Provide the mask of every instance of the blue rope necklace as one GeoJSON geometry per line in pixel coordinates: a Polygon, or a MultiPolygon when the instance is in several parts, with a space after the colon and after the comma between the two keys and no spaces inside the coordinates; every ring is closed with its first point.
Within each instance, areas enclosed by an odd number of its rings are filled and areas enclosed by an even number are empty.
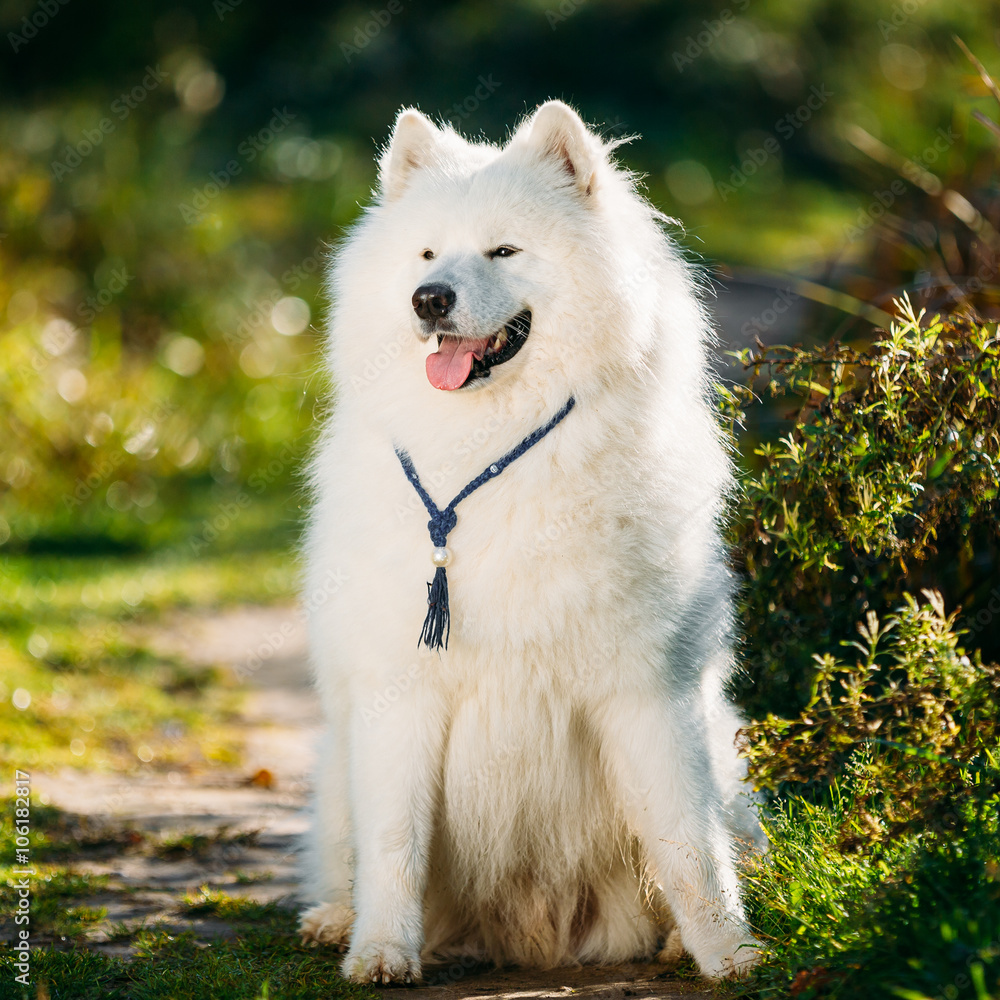
{"type": "Polygon", "coordinates": [[[446,546],[447,536],[457,523],[456,506],[478,488],[504,471],[506,467],[539,442],[563,420],[575,406],[575,399],[571,396],[566,404],[548,423],[532,432],[517,445],[466,485],[443,510],[437,507],[423,486],[408,454],[397,447],[395,451],[405,474],[419,496],[430,516],[428,528],[433,545],[432,562],[436,569],[433,581],[428,583],[428,610],[417,645],[423,644],[431,649],[447,648],[450,634],[450,615],[446,569],[451,560],[450,550],[446,546]]]}

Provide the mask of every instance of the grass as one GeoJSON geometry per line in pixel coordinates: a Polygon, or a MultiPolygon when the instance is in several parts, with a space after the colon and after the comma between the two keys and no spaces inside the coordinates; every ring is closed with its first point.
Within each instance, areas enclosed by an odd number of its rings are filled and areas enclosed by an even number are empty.
{"type": "Polygon", "coordinates": [[[214,1000],[280,1000],[306,1000],[321,996],[334,1000],[377,997],[375,990],[348,983],[338,973],[338,955],[302,946],[295,931],[296,916],[287,909],[235,899],[216,893],[206,902],[191,904],[195,912],[224,918],[235,931],[230,939],[201,940],[193,930],[175,934],[160,930],[146,929],[134,934],[119,928],[117,941],[131,937],[135,946],[135,957],[129,960],[75,946],[40,948],[32,954],[32,980],[38,987],[22,988],[5,972],[0,981],[0,1000],[34,1000],[40,996],[71,997],[75,1000],[175,1000],[180,997],[207,998],[214,1000]]]}
{"type": "Polygon", "coordinates": [[[951,837],[909,836],[881,845],[862,840],[860,849],[844,851],[845,827],[857,826],[849,802],[853,793],[837,785],[831,803],[819,807],[801,799],[785,801],[769,823],[772,847],[769,857],[748,874],[749,901],[756,922],[768,943],[769,956],[741,996],[761,998],[800,997],[929,1000],[940,997],[992,1000],[1000,995],[1000,841],[996,814],[964,817],[968,828],[951,837]]]}
{"type": "Polygon", "coordinates": [[[231,831],[228,826],[222,825],[211,834],[193,832],[174,834],[164,837],[157,846],[157,853],[163,858],[174,858],[186,856],[197,858],[205,857],[214,849],[220,847],[246,847],[256,845],[260,830],[238,831],[231,831]]]}
{"type": "MultiPolygon", "coordinates": [[[[299,944],[293,932],[291,915],[287,915],[283,924],[271,920],[267,926],[259,926],[251,919],[240,924],[235,940],[202,946],[191,933],[177,935],[149,932],[142,935],[134,962],[78,950],[40,952],[36,958],[33,973],[39,983],[45,982],[52,996],[70,996],[83,1000],[173,1000],[179,997],[202,997],[214,1000],[254,1000],[266,997],[276,1000],[312,1000],[319,995],[329,999],[377,997],[376,991],[349,983],[338,975],[336,956],[319,954],[299,944]]],[[[0,997],[34,999],[34,992],[0,987],[0,997]]]]}
{"type": "MultiPolygon", "coordinates": [[[[294,1000],[322,996],[337,1000],[376,997],[375,991],[348,983],[339,976],[339,956],[331,951],[304,947],[296,934],[297,913],[276,903],[260,903],[205,886],[181,899],[167,917],[169,926],[122,922],[100,926],[99,942],[130,946],[128,959],[96,947],[94,934],[108,913],[99,902],[141,891],[141,887],[116,884],[113,876],[92,874],[79,868],[83,861],[124,851],[159,855],[169,861],[182,856],[199,857],[218,843],[252,843],[253,834],[230,834],[222,828],[215,837],[180,835],[164,838],[138,837],[128,828],[106,824],[98,830],[89,827],[86,820],[50,806],[33,803],[29,851],[37,874],[31,880],[31,985],[26,988],[15,982],[11,953],[0,955],[0,1000],[36,1000],[40,997],[104,1000],[175,1000],[179,997],[210,997],[214,1000],[294,1000]],[[172,927],[174,920],[195,925],[180,932],[172,927]],[[197,922],[208,919],[212,925],[202,933],[197,922]],[[219,937],[219,923],[228,927],[228,934],[219,937]]],[[[1,803],[0,832],[4,843],[12,842],[12,799],[1,803]]],[[[0,866],[0,880],[9,890],[19,878],[12,865],[0,866]]],[[[10,912],[0,913],[0,937],[9,938],[15,929],[10,912]]],[[[234,873],[237,885],[260,879],[234,873]]]]}
{"type": "Polygon", "coordinates": [[[296,568],[287,548],[204,555],[177,548],[127,558],[102,556],[9,556],[3,561],[0,595],[0,701],[17,708],[0,716],[0,762],[9,767],[56,769],[67,765],[123,774],[142,767],[169,769],[233,764],[239,756],[240,734],[233,721],[240,691],[235,679],[214,668],[200,668],[151,650],[144,629],[178,610],[291,600],[296,588],[296,568]]]}
{"type": "Polygon", "coordinates": [[[107,911],[103,907],[71,902],[89,897],[103,890],[107,884],[107,878],[103,876],[91,876],[55,866],[42,866],[36,878],[32,879],[32,903],[31,916],[33,925],[43,927],[49,935],[58,938],[72,938],[79,937],[106,917],[107,911]]]}

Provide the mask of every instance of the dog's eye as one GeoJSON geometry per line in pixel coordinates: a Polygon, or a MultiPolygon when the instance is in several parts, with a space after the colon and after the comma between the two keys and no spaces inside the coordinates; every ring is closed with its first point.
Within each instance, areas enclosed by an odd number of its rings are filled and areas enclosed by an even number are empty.
{"type": "Polygon", "coordinates": [[[436,257],[433,251],[429,249],[425,249],[421,255],[425,260],[432,260],[436,257]]]}
{"type": "Polygon", "coordinates": [[[510,257],[521,251],[519,249],[508,245],[502,245],[487,252],[487,256],[491,259],[510,257]]]}

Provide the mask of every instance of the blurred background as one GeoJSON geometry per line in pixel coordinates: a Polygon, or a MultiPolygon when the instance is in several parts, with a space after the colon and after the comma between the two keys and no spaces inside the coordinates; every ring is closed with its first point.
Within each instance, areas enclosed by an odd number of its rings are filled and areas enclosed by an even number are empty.
{"type": "MultiPolygon", "coordinates": [[[[290,892],[298,810],[306,794],[317,705],[308,683],[295,549],[306,505],[302,473],[320,418],[337,397],[317,366],[325,314],[323,260],[371,197],[377,154],[401,106],[413,105],[470,136],[502,141],[519,118],[549,97],[569,101],[610,140],[639,136],[616,151],[707,273],[719,329],[719,395],[742,454],[742,489],[727,536],[742,583],[739,700],[756,725],[751,742],[755,778],[791,803],[772,833],[773,881],[758,881],[762,925],[779,945],[773,995],[811,996],[868,965],[851,997],[888,996],[879,968],[891,966],[896,996],[956,996],[989,966],[998,997],[997,705],[1000,661],[1000,524],[996,322],[1000,317],[1000,87],[1000,5],[983,0],[384,0],[271,3],[263,0],[0,0],[0,764],[31,772],[33,899],[34,971],[53,980],[52,996],[185,996],[196,979],[212,995],[315,996],[316,954],[297,946],[291,910],[241,910],[221,892],[290,892]],[[185,912],[215,922],[243,912],[254,925],[210,948],[177,930],[185,912]],[[882,335],[900,293],[946,320],[932,337],[929,316],[882,335]],[[735,353],[765,344],[781,359],[752,383],[735,353]],[[943,591],[933,610],[896,610],[930,586],[943,591]],[[935,829],[954,858],[920,853],[935,829]],[[859,650],[868,662],[864,698],[852,670],[859,650]],[[130,949],[81,956],[81,940],[130,949]],[[826,690],[830,711],[816,725],[815,700],[826,690]],[[135,887],[167,886],[143,905],[135,887]],[[101,855],[104,869],[64,867],[101,855]],[[242,853],[263,826],[260,852],[242,853]]],[[[332,954],[325,963],[329,996],[340,996],[332,954]]],[[[15,814],[0,808],[0,840],[15,814]]]]}
{"type": "Polygon", "coordinates": [[[968,296],[984,316],[994,315],[990,290],[958,280],[977,273],[970,237],[993,228],[969,202],[968,184],[995,204],[991,130],[975,117],[990,92],[960,47],[962,41],[993,70],[1000,68],[996,4],[945,0],[735,0],[719,3],[574,0],[270,4],[256,0],[127,3],[123,0],[6,0],[0,7],[0,428],[0,551],[13,558],[182,550],[189,556],[257,548],[287,549],[299,526],[302,502],[297,479],[326,389],[315,367],[324,311],[322,260],[371,195],[375,155],[400,107],[411,104],[469,134],[500,141],[520,116],[548,97],[563,97],[611,137],[642,136],[618,151],[625,164],[642,173],[652,202],[684,223],[683,244],[711,268],[719,295],[714,305],[728,346],[797,338],[865,338],[903,286],[927,304],[968,296]]]}

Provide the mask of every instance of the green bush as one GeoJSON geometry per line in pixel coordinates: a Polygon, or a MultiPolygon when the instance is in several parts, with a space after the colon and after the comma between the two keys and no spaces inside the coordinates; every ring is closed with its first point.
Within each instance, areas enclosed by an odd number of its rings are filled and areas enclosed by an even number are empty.
{"type": "MultiPolygon", "coordinates": [[[[751,864],[748,877],[750,910],[766,947],[766,959],[743,993],[758,997],[1000,999],[1000,668],[963,646],[965,632],[938,590],[925,590],[922,602],[911,593],[927,581],[943,588],[957,580],[972,597],[987,592],[996,561],[998,469],[1000,465],[1000,338],[985,323],[915,314],[906,298],[897,303],[899,319],[864,351],[835,344],[812,349],[777,347],[741,355],[756,378],[768,368],[770,393],[800,400],[789,431],[777,444],[756,447],[757,468],[744,479],[741,514],[732,527],[735,553],[747,577],[742,599],[747,672],[740,693],[757,720],[743,732],[752,781],[768,800],[769,855],[751,864]]],[[[734,426],[754,397],[750,387],[724,393],[726,412],[734,426]]]]}
{"type": "Polygon", "coordinates": [[[751,866],[748,876],[750,906],[770,952],[748,992],[758,997],[927,998],[1000,998],[1000,720],[997,713],[1000,669],[964,655],[938,595],[930,594],[925,605],[912,598],[882,627],[873,614],[859,629],[862,641],[844,642],[862,655],[856,665],[820,656],[814,696],[796,720],[768,717],[746,729],[751,772],[758,786],[772,793],[771,854],[751,866]]]}
{"type": "MultiPolygon", "coordinates": [[[[914,313],[907,298],[898,302],[899,319],[865,351],[835,343],[811,349],[782,346],[739,352],[755,379],[768,369],[767,392],[798,400],[792,429],[776,443],[764,442],[753,451],[759,465],[743,482],[742,507],[731,531],[734,555],[747,580],[740,616],[744,628],[746,676],[740,693],[751,714],[795,714],[809,699],[818,678],[813,655],[830,653],[872,610],[881,617],[902,603],[904,594],[935,586],[975,610],[988,602],[1000,551],[1000,524],[997,501],[1000,467],[1000,339],[990,327],[958,317],[928,317],[914,313]]],[[[737,386],[725,395],[726,412],[735,423],[755,397],[751,386],[737,386]]]]}
{"type": "Polygon", "coordinates": [[[818,655],[813,697],[797,719],[784,719],[771,715],[747,728],[749,758],[757,785],[775,794],[823,793],[838,782],[849,784],[852,806],[838,845],[843,852],[913,834],[956,829],[967,812],[981,813],[984,803],[1000,795],[1000,667],[963,654],[953,629],[955,615],[946,616],[939,594],[929,593],[923,606],[906,594],[907,603],[881,627],[873,611],[859,628],[861,640],[843,644],[857,649],[863,658],[855,664],[842,662],[832,654],[818,655]]]}

